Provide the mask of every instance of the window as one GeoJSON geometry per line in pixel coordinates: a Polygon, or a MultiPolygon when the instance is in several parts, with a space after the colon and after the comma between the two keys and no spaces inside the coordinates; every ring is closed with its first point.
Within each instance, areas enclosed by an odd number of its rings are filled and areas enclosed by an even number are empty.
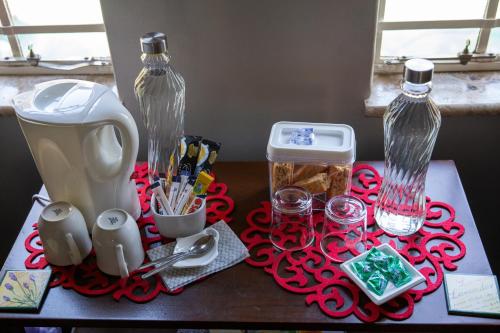
{"type": "Polygon", "coordinates": [[[110,56],[99,0],[0,0],[0,74],[66,73],[68,71],[81,74],[111,73],[110,56]]]}
{"type": "Polygon", "coordinates": [[[375,72],[396,72],[401,73],[403,62],[410,58],[419,57],[427,58],[435,62],[437,71],[492,70],[500,70],[500,11],[499,0],[379,0],[378,17],[375,52],[375,72]],[[458,54],[464,50],[467,42],[469,53],[462,56],[462,60],[468,61],[466,65],[462,65],[458,54]]]}

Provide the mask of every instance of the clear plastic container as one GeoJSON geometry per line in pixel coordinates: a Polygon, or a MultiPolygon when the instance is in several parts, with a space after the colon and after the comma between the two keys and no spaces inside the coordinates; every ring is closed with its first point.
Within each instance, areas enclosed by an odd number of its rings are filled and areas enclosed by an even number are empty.
{"type": "Polygon", "coordinates": [[[351,187],[352,167],[355,160],[355,135],[352,127],[342,124],[311,123],[299,122],[278,122],[273,125],[267,148],[267,158],[269,162],[269,187],[271,200],[275,192],[284,186],[292,185],[302,187],[312,194],[315,200],[313,205],[316,209],[318,201],[324,203],[330,198],[337,195],[349,194],[351,187]]]}

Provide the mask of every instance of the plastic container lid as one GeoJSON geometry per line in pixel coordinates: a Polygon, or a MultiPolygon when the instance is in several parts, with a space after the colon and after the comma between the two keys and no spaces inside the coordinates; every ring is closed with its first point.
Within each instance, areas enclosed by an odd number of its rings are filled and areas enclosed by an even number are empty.
{"type": "Polygon", "coordinates": [[[300,122],[290,122],[282,121],[274,124],[272,128],[267,147],[267,157],[269,161],[278,162],[321,162],[331,164],[352,164],[355,160],[355,153],[356,147],[354,131],[352,127],[342,124],[314,123],[300,122]]]}
{"type": "Polygon", "coordinates": [[[34,90],[14,96],[13,102],[16,113],[21,118],[32,121],[53,124],[75,124],[84,123],[94,117],[89,117],[93,106],[101,96],[110,90],[105,86],[93,82],[78,80],[55,80],[42,83],[36,85],[34,90]]]}

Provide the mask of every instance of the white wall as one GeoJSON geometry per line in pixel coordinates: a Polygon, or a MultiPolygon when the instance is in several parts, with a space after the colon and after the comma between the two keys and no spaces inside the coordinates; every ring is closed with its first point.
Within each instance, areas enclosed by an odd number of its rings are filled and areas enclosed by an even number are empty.
{"type": "MultiPolygon", "coordinates": [[[[372,142],[374,137],[378,137],[377,154],[381,153],[380,120],[369,120],[363,117],[363,98],[368,95],[375,22],[376,1],[305,1],[272,0],[267,1],[232,0],[143,1],[101,0],[120,95],[126,106],[133,112],[138,124],[142,126],[133,92],[133,82],[140,68],[140,36],[147,31],[166,32],[174,66],[184,75],[186,83],[186,132],[212,138],[223,143],[221,158],[228,160],[253,160],[264,159],[269,130],[274,122],[282,120],[345,123],[353,125],[360,142],[372,142]],[[367,126],[374,127],[369,132],[362,130],[367,126]]],[[[366,157],[376,157],[366,146],[360,145],[360,149],[366,157]]],[[[145,139],[143,141],[141,157],[146,158],[145,139]]]]}
{"type": "MultiPolygon", "coordinates": [[[[145,1],[123,0],[101,0],[102,7],[120,95],[126,105],[134,115],[140,128],[142,141],[140,159],[146,159],[145,136],[133,92],[133,82],[141,66],[139,37],[150,30],[166,32],[174,65],[183,75],[187,84],[186,132],[206,136],[222,142],[221,160],[264,160],[269,131],[274,122],[282,120],[342,123],[350,124],[356,131],[358,160],[383,159],[383,133],[382,118],[365,118],[363,101],[369,92],[377,1],[373,0],[151,0],[145,1]]],[[[456,161],[466,186],[482,192],[500,185],[500,178],[490,177],[489,181],[480,181],[478,175],[496,172],[500,159],[497,147],[500,142],[500,117],[468,117],[444,117],[432,159],[452,159],[456,161]]]]}

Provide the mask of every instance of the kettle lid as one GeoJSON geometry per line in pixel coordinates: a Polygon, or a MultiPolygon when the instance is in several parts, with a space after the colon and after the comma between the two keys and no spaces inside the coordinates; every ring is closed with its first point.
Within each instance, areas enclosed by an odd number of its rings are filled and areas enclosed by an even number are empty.
{"type": "Polygon", "coordinates": [[[36,85],[34,90],[17,95],[13,99],[13,103],[17,116],[27,120],[53,124],[72,124],[85,123],[88,115],[92,107],[101,96],[110,90],[106,86],[93,82],[78,80],[63,79],[49,81],[42,83],[36,85]]]}

